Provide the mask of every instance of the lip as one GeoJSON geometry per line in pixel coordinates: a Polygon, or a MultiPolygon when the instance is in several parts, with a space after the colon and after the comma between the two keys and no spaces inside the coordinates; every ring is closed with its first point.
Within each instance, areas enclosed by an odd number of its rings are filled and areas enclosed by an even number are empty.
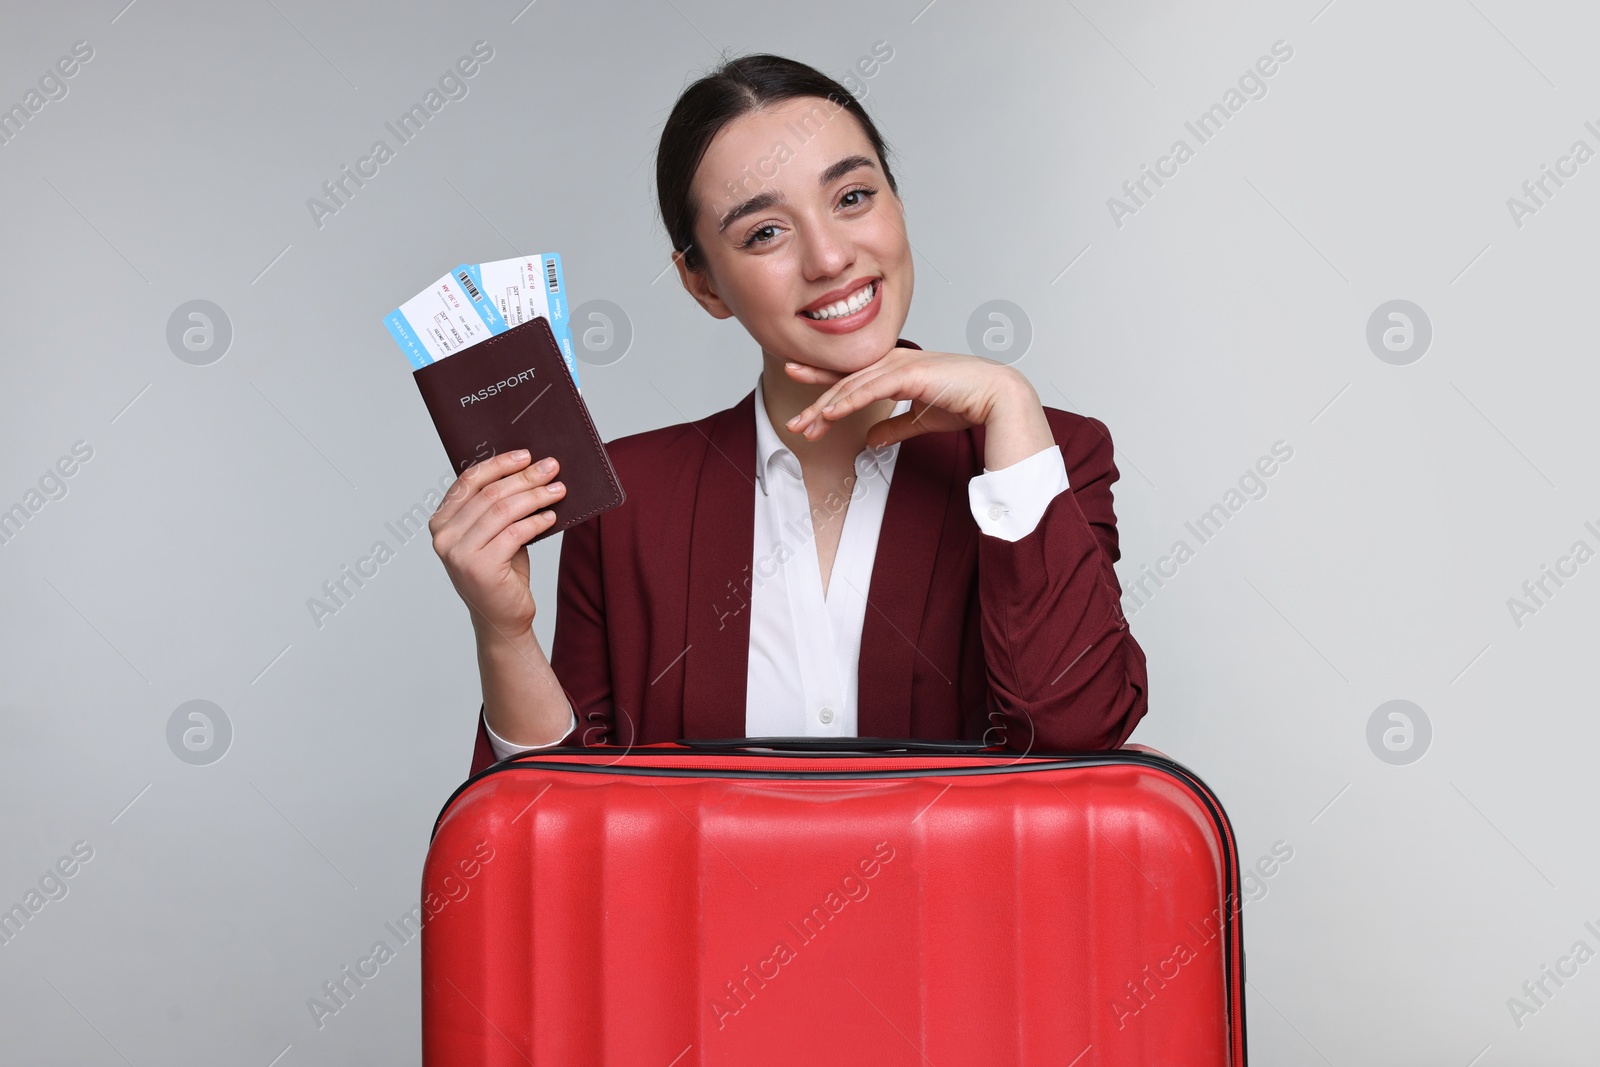
{"type": "Polygon", "coordinates": [[[814,312],[848,297],[859,289],[875,280],[881,280],[876,277],[864,277],[855,280],[840,288],[831,291],[799,310],[814,312]]]}
{"type": "MultiPolygon", "coordinates": [[[[883,280],[879,278],[868,278],[859,283],[838,291],[846,296],[873,282],[877,282],[877,291],[868,303],[850,315],[822,320],[813,319],[797,312],[797,317],[807,325],[825,334],[842,334],[852,332],[865,326],[876,318],[883,303],[883,280]]],[[[805,310],[816,310],[842,298],[831,294],[805,310]]]]}

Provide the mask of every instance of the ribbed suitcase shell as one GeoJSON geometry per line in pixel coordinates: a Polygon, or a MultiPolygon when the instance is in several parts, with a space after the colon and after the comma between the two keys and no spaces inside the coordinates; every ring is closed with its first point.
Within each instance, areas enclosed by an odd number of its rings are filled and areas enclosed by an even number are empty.
{"type": "Polygon", "coordinates": [[[629,750],[551,749],[494,765],[460,787],[440,815],[425,867],[422,950],[424,1062],[428,1067],[546,1065],[1038,1065],[1042,1067],[1244,1067],[1242,937],[1235,842],[1220,803],[1193,773],[1144,745],[1093,754],[1046,756],[987,751],[952,755],[716,752],[657,744],[629,750]]]}

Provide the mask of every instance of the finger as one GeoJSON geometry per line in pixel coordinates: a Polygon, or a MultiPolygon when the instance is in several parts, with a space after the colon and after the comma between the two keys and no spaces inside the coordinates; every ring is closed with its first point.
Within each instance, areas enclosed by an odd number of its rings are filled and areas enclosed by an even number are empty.
{"type": "Polygon", "coordinates": [[[492,506],[504,498],[551,482],[559,472],[560,464],[552,457],[546,457],[537,463],[523,468],[490,483],[475,493],[458,511],[441,531],[448,537],[452,531],[464,532],[470,530],[492,506]]]}
{"type": "Polygon", "coordinates": [[[823,408],[835,403],[838,397],[860,383],[873,378],[887,370],[921,356],[920,350],[897,347],[892,349],[884,356],[858,371],[840,378],[811,404],[788,422],[788,427],[791,431],[804,434],[809,426],[818,422],[823,408]]]}
{"type": "Polygon", "coordinates": [[[807,437],[811,436],[811,431],[821,429],[881,399],[900,396],[907,378],[904,368],[895,368],[861,380],[843,390],[829,402],[824,402],[818,412],[818,416],[807,430],[807,437]]]}
{"type": "Polygon", "coordinates": [[[851,374],[843,376],[786,424],[792,432],[804,433],[807,427],[817,421],[817,417],[823,406],[831,403],[841,392],[850,388],[859,381],[882,372],[884,360],[879,360],[851,374]]]}
{"type": "Polygon", "coordinates": [[[809,436],[812,430],[827,431],[827,421],[823,416],[823,409],[835,404],[840,396],[854,388],[860,383],[884,372],[874,365],[846,377],[824,392],[790,421],[790,430],[809,436]]]}
{"type": "Polygon", "coordinates": [[[548,529],[555,523],[556,517],[553,511],[541,510],[507,526],[486,549],[497,558],[503,557],[508,560],[511,558],[536,536],[548,529]]]}
{"type": "MultiPolygon", "coordinates": [[[[558,480],[502,497],[485,509],[461,538],[460,547],[467,551],[475,551],[495,540],[509,527],[537,512],[551,506],[565,496],[565,485],[558,480]]],[[[523,542],[514,543],[518,548],[523,542]]]]}
{"type": "Polygon", "coordinates": [[[925,420],[921,419],[921,413],[914,404],[913,409],[877,423],[868,429],[864,443],[871,448],[882,448],[928,432],[930,428],[925,420]]]}
{"type": "Polygon", "coordinates": [[[452,483],[440,505],[436,509],[430,523],[435,532],[447,524],[483,487],[528,465],[532,458],[527,449],[498,454],[470,466],[452,483]]]}
{"type": "Polygon", "coordinates": [[[814,441],[819,440],[831,429],[834,422],[852,413],[854,406],[842,406],[844,397],[856,395],[871,387],[870,383],[877,381],[884,375],[880,374],[870,378],[858,379],[853,388],[841,387],[844,391],[835,394],[832,400],[825,398],[819,398],[818,403],[822,406],[817,409],[815,416],[800,433],[808,440],[814,441]]]}
{"type": "Polygon", "coordinates": [[[866,448],[887,448],[897,442],[903,442],[908,437],[916,437],[929,431],[917,418],[915,411],[903,411],[892,418],[877,422],[867,427],[866,448]]]}
{"type": "Polygon", "coordinates": [[[844,377],[841,373],[827,369],[791,361],[785,363],[785,371],[792,379],[809,384],[831,384],[836,383],[844,377]]]}

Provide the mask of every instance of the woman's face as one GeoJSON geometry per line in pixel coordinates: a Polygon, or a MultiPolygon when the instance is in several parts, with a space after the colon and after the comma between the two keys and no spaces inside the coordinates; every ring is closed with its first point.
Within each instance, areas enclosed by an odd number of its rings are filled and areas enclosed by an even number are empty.
{"type": "Polygon", "coordinates": [[[713,139],[694,177],[695,241],[705,268],[697,273],[678,264],[683,284],[716,318],[736,317],[768,355],[849,374],[876,361],[892,350],[909,311],[914,269],[900,200],[890,189],[873,146],[852,114],[822,98],[804,97],[745,114],[724,126],[713,139]]]}

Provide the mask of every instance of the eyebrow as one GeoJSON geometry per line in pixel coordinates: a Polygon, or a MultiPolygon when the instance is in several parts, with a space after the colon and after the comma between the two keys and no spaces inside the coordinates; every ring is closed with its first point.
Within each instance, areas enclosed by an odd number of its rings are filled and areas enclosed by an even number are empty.
{"type": "MultiPolygon", "coordinates": [[[[740,219],[786,201],[781,193],[767,191],[748,198],[722,216],[718,228],[719,233],[740,219]]],[[[818,187],[825,187],[858,168],[876,169],[872,159],[861,155],[853,155],[841,159],[828,167],[818,177],[818,187]]]]}

